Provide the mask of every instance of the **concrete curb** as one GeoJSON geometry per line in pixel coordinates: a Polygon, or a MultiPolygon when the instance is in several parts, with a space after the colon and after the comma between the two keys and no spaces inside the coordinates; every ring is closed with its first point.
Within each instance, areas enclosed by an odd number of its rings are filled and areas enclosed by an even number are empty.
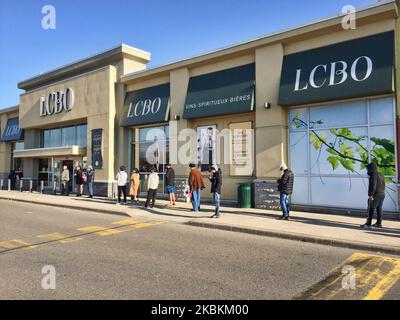
{"type": "Polygon", "coordinates": [[[50,206],[55,207],[72,209],[74,210],[87,211],[99,213],[110,214],[121,216],[130,217],[130,215],[126,213],[116,211],[101,209],[86,207],[82,207],[78,206],[61,204],[53,203],[46,203],[39,201],[26,200],[22,199],[17,199],[10,197],[0,196],[0,199],[3,200],[13,201],[27,203],[41,205],[50,206]]]}
{"type": "MultiPolygon", "coordinates": [[[[337,247],[377,252],[395,255],[400,255],[400,248],[395,248],[387,246],[381,246],[357,242],[346,241],[348,240],[322,238],[301,234],[286,232],[280,232],[272,230],[266,230],[242,227],[238,226],[216,224],[192,220],[185,222],[175,222],[175,223],[198,227],[244,233],[269,237],[285,239],[317,244],[326,245],[337,247]]],[[[20,199],[4,196],[0,196],[0,199],[5,200],[41,205],[85,211],[131,217],[129,214],[121,212],[109,210],[78,206],[53,203],[46,203],[39,201],[35,201],[20,199]]]]}
{"type": "Polygon", "coordinates": [[[358,242],[354,242],[340,239],[336,239],[320,238],[312,236],[287,232],[280,232],[272,230],[265,230],[241,227],[237,226],[215,224],[195,221],[189,221],[184,224],[191,226],[236,232],[251,234],[269,237],[285,239],[317,244],[326,245],[337,247],[377,252],[394,255],[400,255],[400,248],[395,248],[387,246],[380,246],[358,242]]]}

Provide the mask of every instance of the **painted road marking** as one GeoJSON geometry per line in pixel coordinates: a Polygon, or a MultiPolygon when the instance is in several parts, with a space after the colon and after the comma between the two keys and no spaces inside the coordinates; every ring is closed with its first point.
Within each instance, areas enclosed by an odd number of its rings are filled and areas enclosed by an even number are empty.
{"type": "Polygon", "coordinates": [[[358,300],[375,300],[382,299],[384,296],[400,278],[400,259],[383,256],[359,253],[355,253],[350,257],[340,266],[332,271],[327,277],[298,296],[293,299],[302,300],[343,300],[347,299],[358,300]],[[341,283],[349,279],[349,273],[343,272],[343,266],[350,266],[354,271],[355,288],[345,288],[341,283]]]}
{"type": "MultiPolygon", "coordinates": [[[[136,229],[145,228],[165,223],[166,222],[140,222],[130,219],[112,222],[114,223],[111,224],[119,226],[124,229],[115,229],[116,227],[109,228],[105,227],[95,226],[91,226],[79,228],[77,230],[82,232],[89,233],[93,233],[97,234],[101,236],[107,236],[111,235],[118,234],[136,229]]],[[[38,235],[37,237],[45,240],[52,241],[56,241],[63,244],[69,243],[77,241],[84,239],[80,237],[70,236],[70,235],[58,232],[53,233],[38,235]]],[[[0,243],[0,247],[7,250],[22,249],[31,249],[35,248],[41,244],[34,245],[19,239],[13,239],[15,240],[1,241],[0,243]]]]}
{"type": "Polygon", "coordinates": [[[122,231],[114,229],[107,228],[96,226],[87,226],[89,227],[78,228],[77,230],[89,233],[93,233],[97,234],[101,236],[107,236],[115,234],[122,233],[122,231]]]}
{"type": "Polygon", "coordinates": [[[76,237],[72,237],[68,235],[61,233],[56,232],[54,233],[39,235],[37,237],[47,240],[52,241],[57,241],[64,244],[65,243],[69,243],[77,241],[82,240],[82,238],[76,237]]]}
{"type": "Polygon", "coordinates": [[[128,220],[123,220],[112,222],[113,225],[117,225],[126,226],[134,225],[139,223],[138,221],[127,219],[128,220]]]}
{"type": "Polygon", "coordinates": [[[6,249],[12,250],[13,249],[33,249],[37,247],[37,246],[31,244],[22,240],[18,239],[13,239],[15,240],[4,241],[0,242],[0,247],[6,249]]]}

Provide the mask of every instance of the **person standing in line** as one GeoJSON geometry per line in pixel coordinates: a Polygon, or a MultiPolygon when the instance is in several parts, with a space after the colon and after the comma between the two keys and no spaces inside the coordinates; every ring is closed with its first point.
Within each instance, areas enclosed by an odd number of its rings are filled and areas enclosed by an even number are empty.
{"type": "Polygon", "coordinates": [[[367,165],[367,173],[369,176],[368,201],[368,215],[367,220],[365,224],[361,225],[361,227],[367,229],[371,228],[372,221],[375,209],[377,212],[377,222],[373,226],[378,228],[382,228],[383,210],[383,204],[385,197],[385,179],[383,175],[378,172],[378,168],[376,163],[371,163],[367,165]]]}
{"type": "Polygon", "coordinates": [[[151,207],[152,208],[154,207],[156,198],[157,190],[159,186],[159,177],[154,168],[152,168],[147,180],[147,188],[148,190],[147,199],[144,207],[147,208],[150,203],[150,201],[152,202],[151,207]]]}
{"type": "Polygon", "coordinates": [[[76,187],[77,188],[77,192],[76,196],[79,197],[82,195],[83,191],[83,182],[84,184],[83,175],[83,170],[82,172],[80,165],[76,166],[76,169],[74,174],[76,187]]]}
{"type": "Polygon", "coordinates": [[[188,178],[190,189],[192,193],[192,211],[195,212],[199,212],[200,208],[201,196],[201,192],[205,187],[204,181],[200,171],[195,167],[197,166],[193,163],[189,163],[190,171],[189,178],[188,178]]]}
{"type": "Polygon", "coordinates": [[[63,167],[63,171],[61,175],[61,193],[62,195],[69,196],[69,187],[70,175],[68,167],[65,164],[63,167]]]}
{"type": "Polygon", "coordinates": [[[129,194],[131,197],[131,201],[134,202],[139,203],[138,197],[140,185],[140,179],[139,170],[136,168],[135,168],[130,178],[130,189],[129,194]]]}
{"type": "Polygon", "coordinates": [[[211,183],[211,192],[213,195],[214,202],[215,206],[215,214],[210,218],[219,218],[220,216],[220,201],[221,197],[222,179],[222,172],[220,168],[218,170],[213,166],[210,170],[212,174],[209,178],[209,179],[211,183]]]}
{"type": "Polygon", "coordinates": [[[20,181],[21,181],[23,177],[23,173],[21,169],[21,168],[18,167],[15,173],[16,175],[16,188],[20,188],[20,181]]]}
{"type": "Polygon", "coordinates": [[[16,186],[17,176],[15,172],[15,170],[11,170],[9,175],[8,178],[10,181],[10,186],[11,190],[15,190],[16,186]]]}
{"type": "Polygon", "coordinates": [[[127,184],[128,176],[126,172],[125,171],[125,166],[121,166],[119,171],[116,176],[118,192],[118,201],[117,205],[121,205],[121,195],[122,193],[124,197],[124,201],[122,204],[125,205],[126,205],[127,188],[127,184]]]}
{"type": "Polygon", "coordinates": [[[170,206],[175,205],[176,198],[175,195],[175,174],[174,170],[171,165],[172,164],[167,164],[166,177],[166,184],[167,190],[169,197],[169,204],[170,206]]]}
{"type": "Polygon", "coordinates": [[[281,178],[277,180],[278,185],[278,189],[280,193],[280,203],[283,215],[278,219],[280,220],[289,220],[289,215],[290,211],[289,204],[289,198],[292,193],[293,193],[294,175],[292,171],[284,164],[283,163],[280,167],[280,171],[283,172],[281,178]]]}
{"type": "Polygon", "coordinates": [[[88,198],[93,198],[94,193],[93,191],[93,187],[95,175],[95,172],[92,166],[90,165],[89,164],[87,171],[85,172],[86,176],[86,182],[88,186],[88,191],[89,195],[88,198]]]}

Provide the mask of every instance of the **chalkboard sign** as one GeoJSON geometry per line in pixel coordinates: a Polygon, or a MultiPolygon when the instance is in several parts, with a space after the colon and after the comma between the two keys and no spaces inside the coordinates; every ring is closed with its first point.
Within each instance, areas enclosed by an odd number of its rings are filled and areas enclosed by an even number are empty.
{"type": "Polygon", "coordinates": [[[256,208],[261,209],[276,210],[280,210],[279,192],[277,189],[277,183],[273,181],[255,181],[252,189],[253,191],[253,206],[256,208]]]}
{"type": "Polygon", "coordinates": [[[92,165],[94,169],[102,169],[103,165],[102,152],[102,133],[103,129],[93,129],[92,132],[92,165]]]}
{"type": "Polygon", "coordinates": [[[177,199],[185,199],[185,190],[187,190],[188,184],[188,178],[175,178],[175,184],[176,192],[175,194],[177,199]]]}

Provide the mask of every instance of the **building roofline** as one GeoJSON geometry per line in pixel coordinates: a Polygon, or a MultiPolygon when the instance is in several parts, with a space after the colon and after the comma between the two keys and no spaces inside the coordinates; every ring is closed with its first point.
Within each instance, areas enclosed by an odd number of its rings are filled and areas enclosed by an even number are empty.
{"type": "Polygon", "coordinates": [[[19,105],[15,105],[17,106],[8,107],[1,109],[0,110],[0,114],[11,113],[17,111],[19,111],[19,105]]]}
{"type": "MultiPolygon", "coordinates": [[[[300,36],[307,33],[320,30],[334,26],[341,22],[344,14],[337,14],[337,15],[322,19],[317,20],[313,22],[285,29],[255,38],[250,40],[235,44],[226,46],[216,50],[210,51],[168,63],[143,70],[133,72],[120,77],[122,82],[125,83],[138,78],[149,76],[154,76],[179,68],[186,67],[193,64],[198,63],[228,54],[233,54],[269,44],[279,41],[283,41],[291,38],[300,36]],[[330,23],[330,25],[324,25],[330,23]]],[[[355,10],[357,15],[362,15],[363,18],[389,12],[395,12],[395,16],[398,16],[398,12],[396,2],[397,0],[392,0],[381,3],[378,3],[355,10]]]]}
{"type": "Polygon", "coordinates": [[[31,88],[51,81],[54,79],[73,74],[77,70],[84,68],[90,68],[102,63],[102,61],[116,59],[126,58],[128,57],[140,60],[146,63],[150,61],[151,55],[149,52],[128,45],[123,43],[114,47],[75,61],[33,77],[29,78],[18,83],[18,88],[26,90],[31,88]]]}

